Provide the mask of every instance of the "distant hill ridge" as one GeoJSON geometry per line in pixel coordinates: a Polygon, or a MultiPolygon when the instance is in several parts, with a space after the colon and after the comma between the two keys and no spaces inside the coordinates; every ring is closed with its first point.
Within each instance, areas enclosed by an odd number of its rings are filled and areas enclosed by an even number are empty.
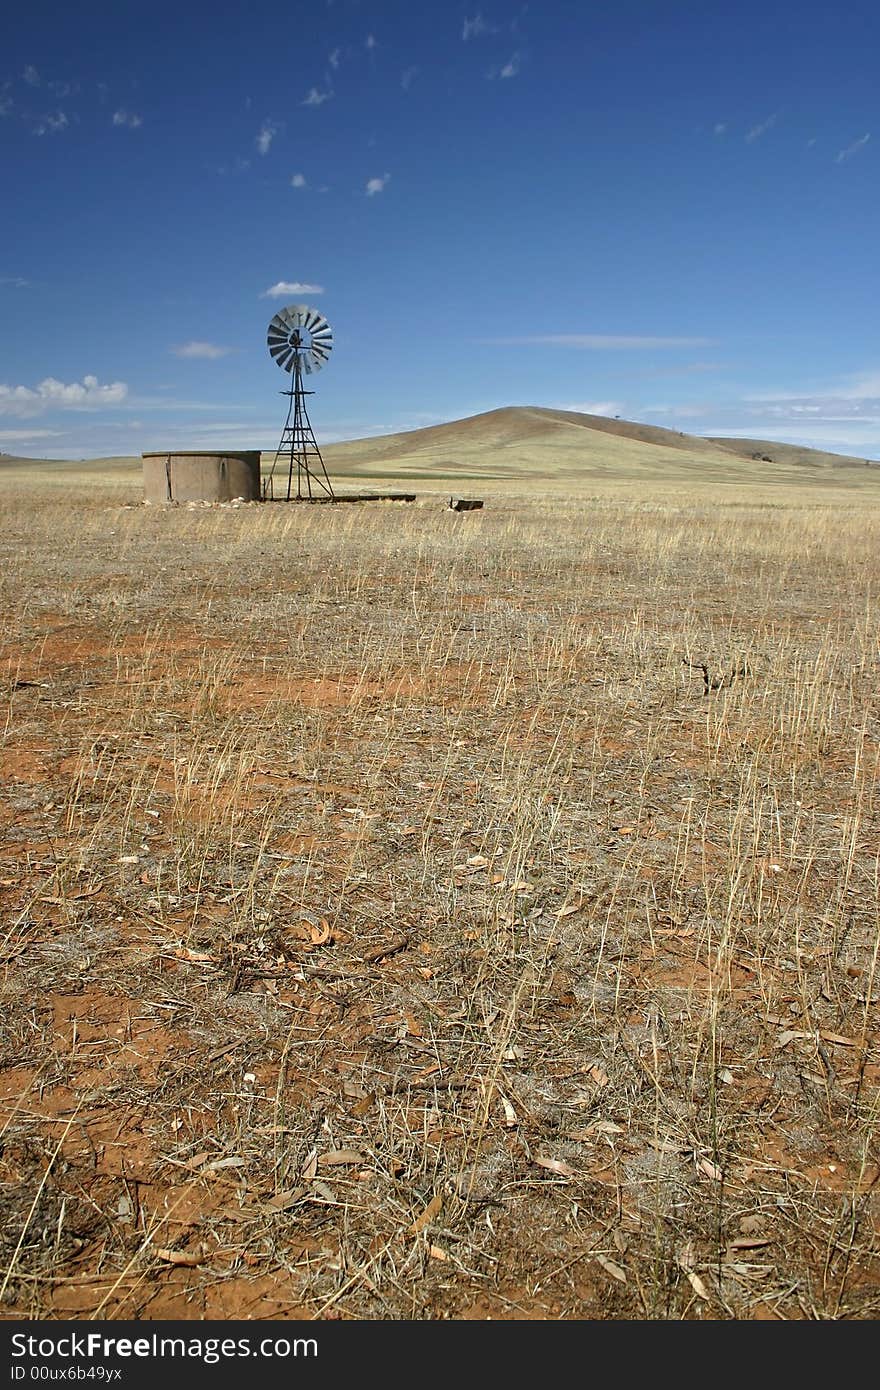
{"type": "MultiPolygon", "coordinates": [[[[774,484],[831,483],[840,486],[873,485],[865,469],[880,469],[880,464],[865,459],[766,440],[700,436],[618,418],[536,406],[509,406],[409,431],[323,445],[319,418],[314,425],[330,475],[354,482],[372,479],[459,485],[497,482],[554,484],[573,491],[594,481],[774,484]]],[[[140,457],[72,461],[28,459],[0,453],[0,469],[118,475],[140,469],[140,457]]],[[[274,457],[274,449],[262,452],[264,468],[274,457]]]]}

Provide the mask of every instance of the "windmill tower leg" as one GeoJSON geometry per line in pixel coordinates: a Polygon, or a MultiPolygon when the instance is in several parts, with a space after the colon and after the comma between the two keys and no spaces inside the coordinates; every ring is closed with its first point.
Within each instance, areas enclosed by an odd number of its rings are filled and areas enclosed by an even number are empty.
{"type": "Polygon", "coordinates": [[[313,489],[313,481],[331,501],[334,494],[309,418],[305,397],[313,393],[303,388],[303,374],[318,370],[327,360],[332,347],[332,334],[329,324],[320,314],[304,305],[290,305],[276,315],[269,326],[268,341],[270,353],[282,368],[292,374],[292,389],[282,393],[288,396],[289,404],[286,421],[268,480],[270,489],[278,460],[285,457],[288,465],[287,500],[292,497],[294,464],[296,468],[296,500],[319,500],[313,489]]]}

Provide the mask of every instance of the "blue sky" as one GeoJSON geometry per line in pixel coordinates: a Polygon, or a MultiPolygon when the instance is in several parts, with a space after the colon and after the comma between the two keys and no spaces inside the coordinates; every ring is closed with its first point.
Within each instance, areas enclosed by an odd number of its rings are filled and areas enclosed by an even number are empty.
{"type": "Polygon", "coordinates": [[[527,4],[490,0],[314,0],[310,3],[32,3],[7,16],[0,61],[0,451],[65,458],[140,452],[152,448],[275,447],[284,421],[286,377],[267,356],[266,325],[284,303],[308,302],[330,319],[336,344],[309,406],[319,442],[413,428],[505,405],[530,404],[606,413],[687,431],[774,438],[880,458],[880,345],[877,309],[880,194],[880,8],[874,0],[842,4],[698,0],[544,0],[527,4]]]}

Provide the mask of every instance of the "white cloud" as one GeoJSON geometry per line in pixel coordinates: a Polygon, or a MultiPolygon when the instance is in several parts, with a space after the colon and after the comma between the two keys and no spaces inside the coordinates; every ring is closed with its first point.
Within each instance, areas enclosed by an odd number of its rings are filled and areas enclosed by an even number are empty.
{"type": "Polygon", "coordinates": [[[2,276],[0,279],[0,286],[8,286],[17,289],[31,288],[31,282],[22,277],[16,276],[2,276]]]}
{"type": "Polygon", "coordinates": [[[723,122],[717,122],[714,127],[714,135],[719,136],[725,134],[727,130],[727,124],[723,122]]]}
{"type": "Polygon", "coordinates": [[[267,155],[270,149],[275,136],[279,133],[280,127],[273,121],[267,118],[264,122],[255,140],[256,148],[261,156],[267,155]]]}
{"type": "Polygon", "coordinates": [[[304,188],[308,185],[305,176],[300,172],[299,172],[292,175],[290,182],[292,187],[300,189],[304,188]]]}
{"type": "Polygon", "coordinates": [[[367,182],[365,192],[368,197],[382,193],[391,177],[390,173],[386,173],[384,176],[370,178],[367,182]]]}
{"type": "Polygon", "coordinates": [[[114,112],[112,119],[112,125],[119,127],[126,127],[134,130],[143,124],[143,119],[139,114],[130,112],[121,108],[114,112]]]}
{"type": "Polygon", "coordinates": [[[550,334],[528,336],[495,338],[480,340],[487,344],[503,346],[558,346],[582,349],[613,350],[669,349],[711,346],[714,340],[698,337],[662,337],[584,334],[550,334]]]}
{"type": "Polygon", "coordinates": [[[764,121],[752,127],[745,136],[746,143],[751,143],[758,139],[770,129],[774,126],[777,120],[777,113],[773,113],[764,121]]]}
{"type": "Polygon", "coordinates": [[[340,49],[337,47],[328,54],[328,61],[332,70],[338,70],[340,59],[340,49]]]}
{"type": "Polygon", "coordinates": [[[835,162],[842,162],[850,158],[861,150],[869,141],[871,137],[869,132],[855,140],[847,147],[843,149],[837,154],[835,162]]]}
{"type": "Polygon", "coordinates": [[[520,57],[518,53],[514,53],[507,63],[500,69],[499,77],[502,79],[507,79],[515,77],[520,72],[520,57]]]}
{"type": "Polygon", "coordinates": [[[217,359],[229,354],[234,349],[213,344],[209,342],[193,340],[170,349],[173,354],[181,358],[202,359],[217,359]]]}
{"type": "Polygon", "coordinates": [[[6,94],[6,87],[0,90],[0,117],[7,115],[13,109],[14,105],[12,97],[6,94]]]}
{"type": "Polygon", "coordinates": [[[318,107],[333,96],[333,92],[329,89],[321,90],[313,86],[306,97],[300,105],[307,106],[318,107]]]}
{"type": "Polygon", "coordinates": [[[39,86],[41,80],[38,70],[32,65],[26,65],[22,74],[23,79],[28,85],[35,86],[39,86]]]}
{"type": "Polygon", "coordinates": [[[69,126],[69,119],[64,111],[58,111],[47,114],[38,120],[33,129],[35,135],[40,136],[51,133],[57,133],[69,126]]]}
{"type": "Polygon", "coordinates": [[[400,83],[401,87],[405,92],[409,90],[415,78],[418,74],[419,70],[418,66],[412,66],[405,69],[401,75],[400,83]]]}
{"type": "Polygon", "coordinates": [[[301,294],[324,294],[324,287],[320,285],[300,282],[293,282],[279,281],[261,294],[261,297],[277,298],[301,294]]]}
{"type": "Polygon", "coordinates": [[[52,408],[93,409],[117,405],[125,399],[128,393],[128,385],[122,381],[102,386],[94,375],[86,375],[81,382],[66,384],[52,377],[46,378],[34,389],[23,386],[12,387],[0,383],[0,415],[5,414],[26,418],[41,414],[52,408]]]}
{"type": "Polygon", "coordinates": [[[368,51],[377,48],[377,42],[373,34],[369,33],[365,42],[365,46],[368,51]]]}
{"type": "Polygon", "coordinates": [[[497,32],[495,26],[488,24],[479,10],[472,18],[464,18],[462,33],[462,38],[465,42],[486,34],[497,32]]]}

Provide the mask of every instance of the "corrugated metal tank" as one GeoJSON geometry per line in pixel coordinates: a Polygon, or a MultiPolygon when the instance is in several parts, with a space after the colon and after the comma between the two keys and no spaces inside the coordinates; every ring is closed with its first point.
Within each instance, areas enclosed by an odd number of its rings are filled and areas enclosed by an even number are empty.
{"type": "Polygon", "coordinates": [[[149,503],[171,503],[197,501],[220,502],[240,498],[246,501],[260,500],[261,495],[260,450],[215,452],[201,451],[143,453],[144,500],[149,503]]]}

